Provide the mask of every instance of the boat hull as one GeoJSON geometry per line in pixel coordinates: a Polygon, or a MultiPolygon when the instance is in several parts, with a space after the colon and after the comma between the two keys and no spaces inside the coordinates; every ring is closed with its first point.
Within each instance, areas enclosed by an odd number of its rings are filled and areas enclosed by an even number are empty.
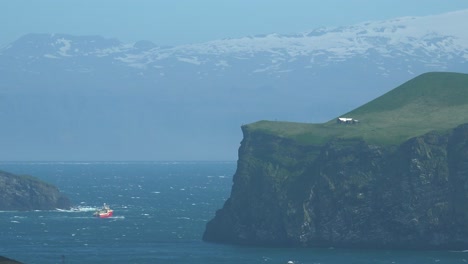
{"type": "Polygon", "coordinates": [[[111,210],[107,212],[97,213],[95,215],[96,217],[101,218],[108,218],[112,216],[113,215],[113,211],[111,210]]]}

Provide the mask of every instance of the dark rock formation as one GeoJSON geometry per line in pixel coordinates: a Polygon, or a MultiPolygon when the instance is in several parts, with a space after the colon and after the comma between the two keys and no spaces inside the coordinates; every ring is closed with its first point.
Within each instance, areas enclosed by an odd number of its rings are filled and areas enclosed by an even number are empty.
{"type": "Polygon", "coordinates": [[[8,258],[1,256],[0,257],[0,264],[22,264],[22,263],[8,258]]]}
{"type": "Polygon", "coordinates": [[[302,145],[293,140],[258,131],[250,131],[248,126],[243,127],[244,138],[239,151],[239,160],[231,195],[222,209],[217,211],[215,218],[208,223],[203,237],[204,241],[267,246],[327,246],[349,247],[458,249],[468,247],[468,123],[445,133],[430,133],[409,140],[397,147],[387,147],[372,145],[358,139],[335,139],[322,146],[302,145]]]}
{"type": "Polygon", "coordinates": [[[54,186],[31,176],[20,176],[11,174],[6,172],[0,171],[0,210],[13,210],[17,211],[38,210],[52,210],[57,208],[66,209],[70,208],[70,200],[54,186]]]}

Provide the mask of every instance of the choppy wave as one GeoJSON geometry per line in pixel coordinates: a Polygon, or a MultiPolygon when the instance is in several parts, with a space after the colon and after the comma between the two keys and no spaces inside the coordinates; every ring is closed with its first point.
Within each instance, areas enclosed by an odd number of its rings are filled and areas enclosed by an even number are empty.
{"type": "Polygon", "coordinates": [[[235,164],[237,161],[0,161],[1,165],[5,164],[6,165],[126,165],[130,164],[149,165],[155,164],[164,165],[183,165],[209,164],[235,164]]]}
{"type": "MultiPolygon", "coordinates": [[[[223,197],[227,196],[233,180],[220,178],[217,175],[229,175],[235,171],[235,164],[219,166],[219,163],[195,163],[186,167],[183,162],[160,162],[134,163],[128,167],[111,162],[87,164],[46,162],[33,164],[3,165],[2,169],[15,173],[33,175],[56,186],[73,201],[73,208],[48,210],[37,212],[8,212],[0,213],[0,238],[0,248],[8,250],[5,254],[26,263],[101,263],[110,262],[118,264],[122,263],[166,263],[208,263],[222,263],[223,261],[211,262],[213,253],[218,251],[217,246],[202,243],[200,238],[208,218],[222,205],[223,197]],[[107,218],[94,217],[94,212],[102,207],[105,201],[114,211],[114,216],[107,218]],[[195,260],[187,256],[198,256],[195,260]],[[214,178],[206,178],[211,174],[214,178]]],[[[240,260],[234,263],[247,263],[240,260]]]]}

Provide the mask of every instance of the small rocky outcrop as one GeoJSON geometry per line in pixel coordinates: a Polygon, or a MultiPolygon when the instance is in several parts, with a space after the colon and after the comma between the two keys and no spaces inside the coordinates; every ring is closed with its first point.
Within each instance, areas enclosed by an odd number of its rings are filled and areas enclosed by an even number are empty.
{"type": "Polygon", "coordinates": [[[360,139],[335,139],[322,146],[302,145],[293,140],[243,127],[244,138],[239,149],[239,160],[230,197],[212,220],[208,222],[203,237],[204,241],[250,245],[275,246],[296,246],[393,248],[464,249],[468,246],[468,123],[445,133],[432,132],[409,140],[395,147],[371,145],[360,139]]]}
{"type": "Polygon", "coordinates": [[[66,209],[70,208],[70,200],[54,186],[31,176],[20,176],[5,172],[0,171],[0,210],[28,211],[29,210],[53,210],[58,208],[62,209],[66,209]]]}

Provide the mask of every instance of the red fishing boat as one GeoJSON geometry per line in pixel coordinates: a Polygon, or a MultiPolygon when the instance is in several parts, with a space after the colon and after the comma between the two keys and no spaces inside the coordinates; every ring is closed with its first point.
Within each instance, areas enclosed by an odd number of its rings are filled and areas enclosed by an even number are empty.
{"type": "Polygon", "coordinates": [[[101,218],[107,218],[112,216],[113,215],[113,211],[105,202],[102,208],[97,210],[94,214],[94,216],[101,218]]]}

